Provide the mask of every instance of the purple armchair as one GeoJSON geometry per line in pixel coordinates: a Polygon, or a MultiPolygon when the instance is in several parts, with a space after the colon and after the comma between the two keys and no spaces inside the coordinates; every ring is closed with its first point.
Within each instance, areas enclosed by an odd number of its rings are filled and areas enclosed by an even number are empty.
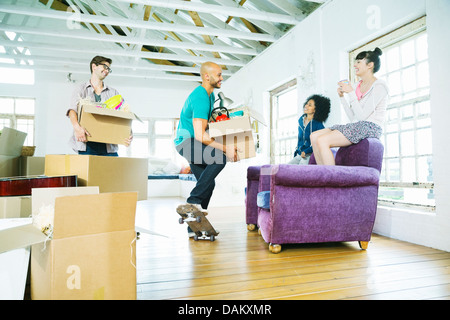
{"type": "MultiPolygon", "coordinates": [[[[336,166],[322,166],[316,165],[313,155],[310,160],[310,165],[290,165],[286,164],[261,166],[258,182],[258,202],[256,223],[264,240],[269,243],[269,250],[274,253],[281,252],[281,244],[296,243],[304,243],[358,241],[362,249],[366,249],[371,236],[376,213],[379,179],[381,169],[383,153],[383,146],[378,139],[364,139],[360,143],[339,149],[336,154],[336,166]],[[261,194],[269,203],[261,204],[261,194]]],[[[249,182],[247,189],[247,224],[255,224],[255,201],[253,187],[254,182],[249,182]]],[[[248,178],[256,179],[256,173],[257,167],[249,167],[248,178]]]]}

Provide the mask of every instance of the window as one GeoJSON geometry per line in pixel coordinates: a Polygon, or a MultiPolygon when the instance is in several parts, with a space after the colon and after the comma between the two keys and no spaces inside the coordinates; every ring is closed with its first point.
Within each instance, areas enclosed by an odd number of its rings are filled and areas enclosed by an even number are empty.
{"type": "Polygon", "coordinates": [[[276,164],[286,163],[293,158],[293,154],[298,141],[298,109],[296,80],[292,80],[284,85],[270,92],[271,98],[271,146],[270,151],[271,163],[276,164]]]}
{"type": "Polygon", "coordinates": [[[34,146],[34,126],[35,104],[35,99],[26,98],[0,97],[0,131],[4,127],[8,127],[27,133],[27,137],[24,143],[25,146],[34,146]]]}
{"type": "Polygon", "coordinates": [[[133,121],[132,125],[133,135],[133,143],[128,147],[121,145],[119,147],[119,155],[122,156],[132,157],[169,159],[175,162],[184,164],[182,157],[176,152],[173,141],[174,140],[178,121],[177,119],[161,119],[150,118],[146,119],[142,119],[142,122],[137,121],[133,121]]]}
{"type": "MultiPolygon", "coordinates": [[[[353,51],[349,56],[353,57],[362,50],[372,50],[377,46],[384,50],[381,59],[381,69],[375,76],[386,81],[390,90],[390,100],[387,108],[385,125],[381,139],[385,148],[379,196],[380,203],[392,205],[417,206],[434,210],[432,154],[432,143],[430,93],[426,25],[425,16],[390,33],[375,41],[353,51]]],[[[350,67],[354,66],[352,61],[350,67]]]]}

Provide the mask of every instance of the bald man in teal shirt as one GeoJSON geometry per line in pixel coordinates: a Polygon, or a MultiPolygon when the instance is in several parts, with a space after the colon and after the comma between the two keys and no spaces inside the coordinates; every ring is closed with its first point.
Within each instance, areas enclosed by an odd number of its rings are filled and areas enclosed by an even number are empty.
{"type": "MultiPolygon", "coordinates": [[[[185,102],[180,114],[180,119],[177,131],[177,135],[174,141],[177,152],[185,158],[186,158],[197,181],[196,185],[192,190],[186,204],[178,207],[176,211],[182,211],[194,206],[199,210],[205,210],[207,208],[215,186],[215,178],[225,166],[227,161],[237,161],[237,148],[234,146],[227,146],[214,140],[209,135],[207,131],[208,121],[211,115],[215,100],[214,89],[221,87],[222,79],[222,69],[216,64],[211,62],[207,62],[201,65],[200,71],[202,79],[202,84],[193,90],[185,102]]],[[[190,231],[189,236],[194,236],[190,231]]]]}

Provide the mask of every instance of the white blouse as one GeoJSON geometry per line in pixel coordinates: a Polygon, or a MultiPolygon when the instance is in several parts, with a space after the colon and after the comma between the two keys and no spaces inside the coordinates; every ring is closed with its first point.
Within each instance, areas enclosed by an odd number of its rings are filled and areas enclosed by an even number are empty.
{"type": "Polygon", "coordinates": [[[347,94],[348,100],[344,97],[340,97],[340,99],[348,116],[352,122],[361,121],[369,121],[381,126],[383,125],[385,117],[389,97],[389,93],[387,85],[384,80],[377,79],[372,85],[370,89],[362,96],[361,100],[358,100],[354,90],[347,94]]]}

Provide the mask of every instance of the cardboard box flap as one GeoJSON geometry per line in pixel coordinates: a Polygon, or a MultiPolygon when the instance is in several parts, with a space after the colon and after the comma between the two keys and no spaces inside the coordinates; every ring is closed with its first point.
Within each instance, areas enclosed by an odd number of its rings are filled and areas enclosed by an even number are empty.
{"type": "Polygon", "coordinates": [[[235,134],[252,130],[249,117],[247,116],[243,116],[241,117],[236,117],[226,121],[214,122],[209,124],[209,134],[212,138],[227,135],[235,134]]]}
{"type": "Polygon", "coordinates": [[[6,252],[12,250],[22,248],[38,243],[44,242],[47,238],[45,234],[44,234],[34,226],[31,223],[31,218],[23,218],[21,219],[1,219],[0,221],[0,253],[6,252]],[[1,225],[8,224],[8,226],[1,226],[1,225]],[[19,221],[21,223],[16,223],[15,221],[19,221]]]}
{"type": "Polygon", "coordinates": [[[117,117],[126,119],[137,120],[141,121],[134,113],[125,111],[115,110],[104,108],[99,107],[92,105],[84,105],[80,107],[82,111],[80,115],[82,117],[82,112],[87,112],[93,114],[103,115],[108,116],[117,117]]]}
{"type": "Polygon", "coordinates": [[[260,113],[254,109],[248,107],[248,110],[250,117],[256,120],[260,123],[264,125],[265,126],[267,126],[264,116],[260,113]]]}
{"type": "Polygon", "coordinates": [[[0,136],[0,155],[9,156],[17,156],[17,157],[21,155],[23,145],[27,135],[26,133],[19,131],[6,127],[4,127],[0,136]]]}
{"type": "Polygon", "coordinates": [[[102,233],[116,231],[135,230],[135,216],[137,200],[137,192],[127,192],[125,193],[103,193],[96,195],[87,195],[60,197],[55,199],[55,212],[53,230],[53,239],[57,239],[82,235],[102,233]]]}

